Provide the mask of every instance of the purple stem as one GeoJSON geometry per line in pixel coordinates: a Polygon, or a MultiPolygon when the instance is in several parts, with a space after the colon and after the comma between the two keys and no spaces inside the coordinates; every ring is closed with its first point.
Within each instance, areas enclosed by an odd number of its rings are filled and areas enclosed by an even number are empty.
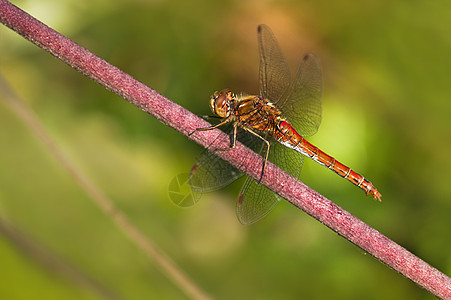
{"type": "MultiPolygon", "coordinates": [[[[0,0],[0,21],[5,25],[32,42],[60,59],[69,65],[163,122],[187,136],[197,128],[210,126],[209,124],[195,115],[169,100],[133,78],[47,26],[5,0],[0,0]]],[[[451,299],[451,278],[442,273],[422,260],[324,197],[269,162],[261,183],[280,195],[342,236],[436,296],[445,299],[451,299]]],[[[255,179],[259,179],[262,162],[260,157],[238,142],[234,150],[217,152],[217,154],[255,179]],[[239,158],[248,155],[252,158],[243,163],[239,158]]],[[[212,143],[218,134],[224,134],[218,130],[198,132],[188,137],[205,147],[212,143]]]]}

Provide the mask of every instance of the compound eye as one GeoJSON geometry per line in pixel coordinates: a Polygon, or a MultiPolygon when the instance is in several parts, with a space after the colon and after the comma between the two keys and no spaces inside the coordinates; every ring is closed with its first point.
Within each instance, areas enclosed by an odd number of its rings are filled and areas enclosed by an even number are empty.
{"type": "Polygon", "coordinates": [[[221,95],[215,100],[216,106],[219,109],[223,109],[226,105],[227,107],[228,101],[228,100],[226,96],[225,95],[221,95]]]}
{"type": "Polygon", "coordinates": [[[213,113],[222,118],[227,117],[230,115],[230,102],[234,100],[233,99],[231,95],[234,95],[228,90],[222,90],[224,91],[214,93],[210,101],[210,109],[211,109],[213,113]]]}
{"type": "Polygon", "coordinates": [[[221,95],[216,99],[215,104],[215,112],[218,116],[223,117],[227,117],[229,113],[229,102],[225,95],[221,95]]]}

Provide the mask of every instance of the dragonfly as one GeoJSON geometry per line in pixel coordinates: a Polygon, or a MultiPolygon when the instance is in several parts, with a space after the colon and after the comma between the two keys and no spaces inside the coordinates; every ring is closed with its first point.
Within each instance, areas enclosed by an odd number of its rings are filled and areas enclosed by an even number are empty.
{"type": "MultiPolygon", "coordinates": [[[[303,59],[294,80],[290,81],[290,70],[274,35],[267,25],[258,25],[258,41],[260,62],[259,73],[260,95],[236,95],[229,88],[215,93],[210,100],[210,108],[215,117],[222,119],[219,123],[205,128],[197,128],[194,132],[211,130],[228,124],[227,135],[230,147],[225,149],[217,146],[224,143],[223,138],[217,138],[191,169],[189,179],[189,184],[193,192],[204,193],[216,190],[224,187],[242,176],[243,172],[217,156],[215,152],[233,149],[237,140],[260,154],[264,160],[262,172],[262,177],[268,160],[298,179],[303,163],[303,156],[308,157],[336,173],[362,189],[365,193],[380,201],[381,195],[371,182],[304,139],[316,133],[321,122],[321,107],[322,79],[320,63],[313,54],[307,54],[303,59]]],[[[282,198],[251,177],[247,177],[237,202],[237,217],[242,224],[250,224],[259,220],[269,213],[282,198]]],[[[249,158],[241,157],[243,161],[249,158]]]]}

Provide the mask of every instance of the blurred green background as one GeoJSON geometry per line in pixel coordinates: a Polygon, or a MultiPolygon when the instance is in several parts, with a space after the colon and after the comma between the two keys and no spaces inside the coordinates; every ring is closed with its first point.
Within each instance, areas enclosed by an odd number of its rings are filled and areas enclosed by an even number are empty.
{"type": "MultiPolygon", "coordinates": [[[[272,28],[294,72],[305,52],[314,52],[322,62],[324,83],[323,121],[319,131],[310,141],[371,180],[383,195],[383,203],[377,203],[353,185],[312,161],[306,160],[302,174],[304,182],[446,274],[451,274],[451,57],[451,13],[449,1],[209,1],[205,0],[183,1],[30,0],[13,2],[48,25],[196,114],[209,114],[208,97],[216,90],[227,88],[248,93],[258,93],[258,56],[256,38],[257,25],[264,22],[272,28]]],[[[195,207],[181,210],[168,199],[168,184],[175,175],[188,171],[202,151],[200,146],[70,68],[5,27],[0,26],[0,71],[7,81],[32,108],[69,159],[86,173],[140,229],[207,293],[218,299],[431,299],[431,295],[291,205],[282,202],[269,216],[251,226],[242,226],[235,217],[235,203],[242,180],[219,192],[205,195],[195,207]]],[[[3,299],[91,299],[187,299],[185,295],[102,213],[4,101],[0,101],[0,217],[13,232],[0,236],[0,295],[3,299]],[[50,262],[30,254],[30,244],[36,246],[50,262]],[[61,264],[72,271],[58,271],[61,264]]]]}

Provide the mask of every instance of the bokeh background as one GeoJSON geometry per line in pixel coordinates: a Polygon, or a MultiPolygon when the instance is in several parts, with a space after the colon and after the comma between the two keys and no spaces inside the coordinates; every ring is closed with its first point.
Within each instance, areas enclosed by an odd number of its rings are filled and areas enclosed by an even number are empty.
{"type": "MultiPolygon", "coordinates": [[[[208,114],[208,97],[216,90],[227,88],[248,93],[258,93],[258,56],[256,38],[257,25],[264,22],[272,28],[294,72],[305,52],[314,52],[322,62],[324,84],[322,124],[318,133],[309,140],[371,180],[383,195],[383,203],[376,203],[351,184],[316,163],[306,160],[302,174],[304,182],[446,274],[451,274],[451,11],[448,1],[209,1],[205,0],[183,1],[30,0],[13,2],[50,26],[196,114],[208,114]]],[[[71,160],[163,251],[208,294],[217,299],[432,299],[431,295],[291,205],[281,202],[269,216],[251,226],[242,226],[235,217],[235,203],[242,180],[221,191],[205,195],[195,207],[183,210],[170,202],[167,185],[175,175],[188,171],[202,151],[200,146],[70,68],[5,27],[0,25],[0,73],[39,117],[48,132],[71,160]]],[[[0,239],[0,298],[6,299],[89,299],[187,299],[186,295],[101,212],[58,162],[4,101],[0,101],[0,213],[2,232],[0,239]]]]}

